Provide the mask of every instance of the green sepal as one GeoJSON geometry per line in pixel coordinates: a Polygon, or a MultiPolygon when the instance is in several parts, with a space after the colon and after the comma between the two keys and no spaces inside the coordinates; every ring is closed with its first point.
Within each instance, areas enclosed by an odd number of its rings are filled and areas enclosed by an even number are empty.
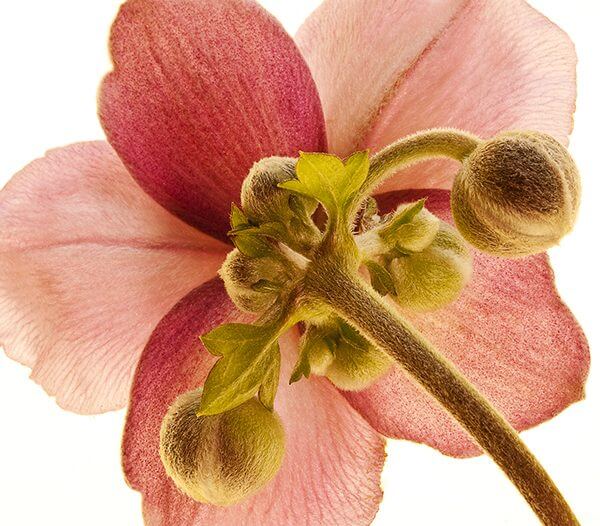
{"type": "Polygon", "coordinates": [[[373,287],[380,295],[385,296],[389,294],[396,295],[396,289],[391,275],[383,266],[372,260],[366,260],[364,264],[369,272],[371,283],[373,287]]]}
{"type": "Polygon", "coordinates": [[[300,153],[300,158],[296,166],[296,173],[297,179],[280,183],[279,187],[316,199],[323,204],[330,214],[345,210],[366,179],[369,168],[369,160],[368,151],[354,153],[345,163],[335,155],[316,153],[300,153]]]}
{"type": "Polygon", "coordinates": [[[273,385],[274,377],[273,364],[280,362],[279,347],[277,341],[278,331],[270,327],[233,323],[220,326],[200,338],[210,353],[220,358],[210,372],[204,385],[198,415],[219,414],[235,407],[255,396],[263,384],[266,384],[264,398],[268,404],[273,395],[272,391],[277,389],[273,385]]]}
{"type": "Polygon", "coordinates": [[[239,251],[244,255],[248,257],[255,258],[265,257],[273,254],[273,247],[263,236],[252,233],[246,230],[243,230],[238,233],[231,236],[234,244],[239,251]]]}
{"type": "Polygon", "coordinates": [[[236,229],[243,225],[249,224],[249,220],[242,210],[236,205],[232,204],[230,215],[230,224],[232,229],[236,229]]]}
{"type": "Polygon", "coordinates": [[[279,382],[280,366],[281,359],[278,350],[275,354],[275,358],[272,362],[268,370],[265,374],[265,378],[259,389],[258,396],[260,402],[268,409],[272,411],[274,407],[274,403],[279,382]]]}
{"type": "Polygon", "coordinates": [[[386,225],[381,230],[380,235],[383,237],[393,235],[398,228],[402,225],[409,223],[424,209],[426,198],[422,198],[406,207],[401,213],[397,215],[386,225]]]}
{"type": "Polygon", "coordinates": [[[303,377],[308,378],[313,371],[313,367],[317,367],[317,373],[322,375],[328,364],[333,360],[333,350],[336,344],[331,337],[331,333],[319,329],[314,326],[309,326],[300,341],[298,360],[291,374],[289,382],[291,384],[297,382],[303,377]]]}

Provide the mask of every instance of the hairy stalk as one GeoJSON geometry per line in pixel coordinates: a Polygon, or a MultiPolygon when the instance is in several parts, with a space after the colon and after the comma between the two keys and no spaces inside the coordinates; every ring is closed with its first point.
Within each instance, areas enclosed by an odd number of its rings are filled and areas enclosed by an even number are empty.
{"type": "Polygon", "coordinates": [[[340,269],[339,263],[328,258],[310,267],[306,279],[307,294],[315,300],[323,302],[358,330],[375,345],[387,353],[432,395],[459,422],[502,469],[519,490],[543,523],[548,526],[574,526],[580,524],[550,477],[510,425],[467,379],[408,323],[400,317],[353,272],[340,269]]]}
{"type": "Polygon", "coordinates": [[[450,158],[461,161],[468,157],[477,146],[481,143],[481,139],[473,135],[463,131],[452,129],[431,129],[405,137],[381,150],[372,157],[369,173],[360,191],[360,195],[370,195],[379,184],[399,170],[417,162],[439,157],[450,158]]]}

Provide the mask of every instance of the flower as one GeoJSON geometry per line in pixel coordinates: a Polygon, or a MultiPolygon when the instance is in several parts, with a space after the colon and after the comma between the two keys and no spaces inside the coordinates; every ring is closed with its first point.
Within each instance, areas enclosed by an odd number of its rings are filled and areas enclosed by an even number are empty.
{"type": "MultiPolygon", "coordinates": [[[[280,388],[276,404],[286,432],[287,448],[283,468],[268,488],[246,502],[226,509],[197,504],[179,493],[165,473],[158,454],[159,428],[170,404],[179,394],[198,387],[214,362],[196,338],[220,323],[240,319],[215,275],[230,247],[226,238],[229,205],[239,198],[241,182],[254,162],[271,155],[296,156],[298,151],[331,151],[342,157],[361,147],[375,150],[419,129],[449,125],[489,137],[504,129],[524,128],[547,132],[566,143],[574,104],[574,53],[566,35],[521,1],[500,2],[356,0],[326,0],[298,33],[295,45],[275,21],[253,2],[238,0],[128,0],[114,24],[110,45],[116,69],[103,82],[98,104],[109,142],[81,143],[50,152],[18,173],[0,195],[0,339],[9,355],[32,368],[32,375],[63,407],[82,413],[102,412],[130,404],[123,447],[125,472],[130,484],[144,494],[145,517],[149,524],[367,524],[372,520],[381,497],[379,475],[384,458],[382,435],[425,442],[446,454],[469,457],[479,451],[444,411],[397,369],[363,392],[340,392],[318,377],[280,388]]],[[[581,397],[589,363],[585,338],[554,290],[551,270],[544,255],[509,261],[474,253],[473,278],[456,303],[432,313],[406,314],[520,430],[546,420],[581,397]]],[[[428,210],[449,221],[449,193],[455,166],[433,161],[402,172],[380,189],[379,205],[383,211],[427,195],[428,210]]],[[[290,372],[299,335],[292,332],[282,340],[283,371],[290,372]]]]}

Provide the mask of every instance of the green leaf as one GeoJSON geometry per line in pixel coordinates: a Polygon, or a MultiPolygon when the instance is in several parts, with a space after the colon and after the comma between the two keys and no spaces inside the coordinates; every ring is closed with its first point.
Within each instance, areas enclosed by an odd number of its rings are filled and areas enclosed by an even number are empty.
{"type": "Polygon", "coordinates": [[[272,245],[261,236],[250,232],[246,230],[243,230],[232,236],[232,240],[237,249],[246,256],[254,258],[269,256],[273,251],[272,245]]]}
{"type": "Polygon", "coordinates": [[[374,261],[370,260],[366,260],[364,263],[369,272],[372,286],[377,292],[383,296],[386,296],[387,294],[396,295],[396,289],[391,275],[385,268],[374,261]]]}
{"type": "MultiPolygon", "coordinates": [[[[274,352],[275,357],[265,375],[265,378],[259,389],[258,396],[261,403],[269,410],[273,410],[275,398],[279,382],[280,366],[280,355],[278,347],[274,352]]],[[[277,343],[273,345],[279,347],[277,343]]]]}
{"type": "Polygon", "coordinates": [[[311,370],[308,353],[305,346],[300,349],[298,360],[292,372],[289,381],[290,385],[298,381],[303,377],[308,378],[310,375],[311,370]]]}
{"type": "Polygon", "coordinates": [[[267,383],[265,399],[269,401],[269,393],[273,388],[273,364],[280,361],[277,339],[278,331],[270,327],[234,323],[220,326],[201,338],[208,351],[220,358],[210,372],[203,387],[203,393],[198,415],[218,414],[233,408],[253,397],[263,384],[267,383]]]}
{"type": "Polygon", "coordinates": [[[346,172],[345,185],[343,189],[343,204],[345,205],[360,189],[367,177],[370,165],[369,156],[369,151],[361,151],[355,153],[346,161],[345,166],[346,172]]]}
{"type": "Polygon", "coordinates": [[[230,223],[233,230],[241,226],[249,223],[248,219],[245,215],[241,209],[234,204],[232,206],[230,216],[230,223]]]}
{"type": "Polygon", "coordinates": [[[392,220],[382,230],[382,235],[388,235],[388,233],[393,233],[399,227],[404,224],[410,223],[423,209],[427,198],[423,198],[408,205],[399,213],[395,214],[392,220]]]}
{"type": "Polygon", "coordinates": [[[311,153],[301,153],[296,168],[297,180],[286,181],[279,184],[280,187],[316,199],[322,203],[327,209],[331,213],[343,210],[346,205],[361,187],[367,176],[369,167],[368,151],[354,153],[345,164],[337,157],[329,154],[311,153]]]}

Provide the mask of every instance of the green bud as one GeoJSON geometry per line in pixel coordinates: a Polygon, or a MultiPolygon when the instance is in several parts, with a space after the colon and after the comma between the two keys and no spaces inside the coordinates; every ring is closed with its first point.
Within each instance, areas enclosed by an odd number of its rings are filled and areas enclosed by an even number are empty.
{"type": "Polygon", "coordinates": [[[380,236],[388,246],[409,252],[418,252],[423,250],[430,245],[437,233],[439,228],[439,219],[424,207],[425,200],[422,200],[415,203],[406,204],[400,206],[389,220],[383,225],[379,231],[380,236]]]}
{"type": "Polygon", "coordinates": [[[241,193],[241,201],[243,210],[253,222],[260,223],[276,221],[288,224],[292,217],[299,215],[309,217],[316,210],[317,204],[316,200],[290,193],[289,191],[278,187],[279,183],[295,179],[295,169],[298,159],[279,157],[268,157],[255,163],[243,183],[241,193]]]}
{"type": "Polygon", "coordinates": [[[264,257],[252,258],[243,254],[235,248],[227,256],[219,272],[229,296],[239,309],[250,312],[263,312],[273,304],[277,299],[283,284],[290,280],[290,275],[279,261],[272,258],[264,257]]]}
{"type": "Polygon", "coordinates": [[[559,242],[562,237],[572,229],[580,202],[580,183],[578,171],[567,150],[551,136],[536,132],[510,132],[501,134],[477,147],[465,162],[461,171],[455,180],[452,195],[452,210],[457,227],[467,241],[483,251],[506,257],[516,257],[539,253],[559,242]]]}
{"type": "Polygon", "coordinates": [[[338,388],[351,391],[365,389],[389,370],[393,362],[391,358],[382,351],[374,347],[355,330],[344,322],[340,322],[340,330],[333,353],[334,357],[325,372],[325,376],[338,388]]]}
{"type": "Polygon", "coordinates": [[[423,251],[393,259],[389,265],[389,271],[392,276],[397,293],[394,299],[401,307],[419,311],[427,311],[442,307],[456,299],[469,279],[471,272],[471,259],[470,254],[459,234],[447,224],[440,223],[439,231],[431,244],[423,251]]]}
{"type": "Polygon", "coordinates": [[[170,408],[163,421],[160,434],[160,456],[166,471],[181,491],[196,501],[221,506],[228,506],[244,500],[264,487],[276,474],[280,468],[284,457],[285,439],[283,427],[278,416],[267,409],[254,398],[231,410],[217,415],[196,416],[202,389],[180,395],[170,408]]]}

